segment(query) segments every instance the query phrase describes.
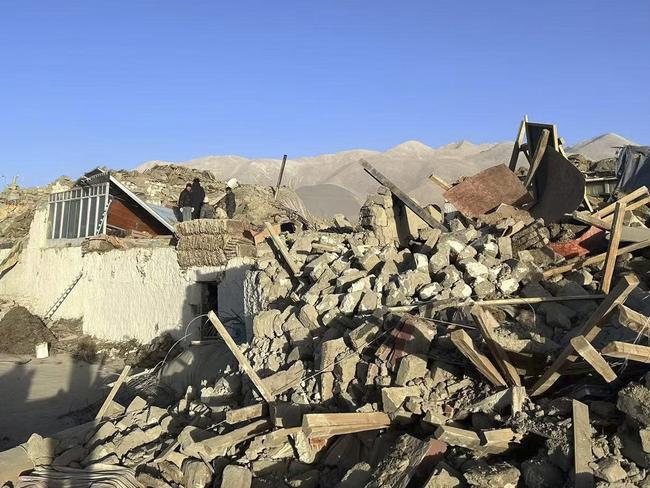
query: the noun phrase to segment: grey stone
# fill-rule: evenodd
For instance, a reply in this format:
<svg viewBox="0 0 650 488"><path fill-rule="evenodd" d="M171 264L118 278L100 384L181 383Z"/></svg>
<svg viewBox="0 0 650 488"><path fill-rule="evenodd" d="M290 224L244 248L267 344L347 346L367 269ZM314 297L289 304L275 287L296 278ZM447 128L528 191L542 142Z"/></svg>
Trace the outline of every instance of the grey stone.
<svg viewBox="0 0 650 488"><path fill-rule="evenodd" d="M469 298L472 294L472 288L463 281L458 281L451 290L451 296L455 298L462 298L460 299Z"/></svg>
<svg viewBox="0 0 650 488"><path fill-rule="evenodd" d="M436 282L425 285L419 289L418 295L421 300L429 300L440 293L442 290L442 284Z"/></svg>
<svg viewBox="0 0 650 488"><path fill-rule="evenodd" d="M461 280L462 276L461 272L453 265L449 265L443 269L440 273L442 277L442 283L443 287L451 287L460 280Z"/></svg>
<svg viewBox="0 0 650 488"><path fill-rule="evenodd" d="M449 248L445 246L445 247L440 248L429 258L429 262L428 269L430 274L434 275L444 270L450 263Z"/></svg>
<svg viewBox="0 0 650 488"><path fill-rule="evenodd" d="M251 471L245 467L234 465L227 465L222 472L222 477L221 488L250 488L251 486L253 477Z"/></svg>
<svg viewBox="0 0 650 488"><path fill-rule="evenodd" d="M260 311L253 319L253 333L255 337L266 337L271 339L275 337L274 328L274 321L280 314L279 310Z"/></svg>
<svg viewBox="0 0 650 488"><path fill-rule="evenodd" d="M308 329L312 331L317 330L320 326L318 319L318 313L315 307L310 304L306 304L301 307L298 313L298 318L303 325Z"/></svg>
<svg viewBox="0 0 650 488"><path fill-rule="evenodd" d="M631 383L619 391L618 395L617 408L628 416L636 421L645 427L650 426L650 389L639 384Z"/></svg>
<svg viewBox="0 0 650 488"><path fill-rule="evenodd" d="M376 293L372 291L365 291L362 296L358 306L358 312L366 312L376 310L379 304L379 299Z"/></svg>
<svg viewBox="0 0 650 488"><path fill-rule="evenodd" d="M76 463L80 462L84 459L87 454L86 450L83 446L79 445L66 450L62 453L53 460L52 463L53 466L68 466L72 463Z"/></svg>
<svg viewBox="0 0 650 488"><path fill-rule="evenodd" d="M509 278L500 280L497 285L500 291L506 296L514 294L519 288L519 283L516 279L512 278Z"/></svg>
<svg viewBox="0 0 650 488"><path fill-rule="evenodd" d="M46 465L51 463L58 446L58 441L51 438L44 438L38 434L34 433L29 438L24 446L28 457L33 462L35 466Z"/></svg>
<svg viewBox="0 0 650 488"><path fill-rule="evenodd" d="M479 298L484 298L494 294L496 290L495 286L492 282L485 278L477 278L474 282L472 286L474 295L475 295Z"/></svg>
<svg viewBox="0 0 650 488"><path fill-rule="evenodd" d="M347 471L337 488L357 488L363 486L365 486L371 475L371 465L365 462L359 462Z"/></svg>
<svg viewBox="0 0 650 488"><path fill-rule="evenodd" d="M621 465L620 461L613 457L607 457L597 462L597 468L594 473L598 477L606 481L611 483L623 480L627 477L627 473Z"/></svg>
<svg viewBox="0 0 650 488"><path fill-rule="evenodd" d="M470 467L463 466L463 474L468 485L479 488L516 488L521 474L517 468L506 462L498 462L491 465L484 461L476 461Z"/></svg>
<svg viewBox="0 0 650 488"><path fill-rule="evenodd" d="M206 463L202 461L193 459L188 459L183 464L182 470L183 472L183 486L186 488L206 488L211 483L213 475ZM238 485L225 485L235 487Z"/></svg>
<svg viewBox="0 0 650 488"><path fill-rule="evenodd" d="M409 386L407 387L386 387L381 389L382 397L382 410L386 413L394 413L398 411L408 396L418 396L420 392L419 388L414 386Z"/></svg>
<svg viewBox="0 0 650 488"><path fill-rule="evenodd" d="M512 243L511 238L506 236L507 237L499 237L497 240L499 252L499 257L503 260L513 259L513 254Z"/></svg>
<svg viewBox="0 0 650 488"><path fill-rule="evenodd" d="M485 278L488 274L488 267L481 263L473 259L467 259L459 262L460 268L464 270L466 275L473 279L480 278Z"/></svg>
<svg viewBox="0 0 650 488"><path fill-rule="evenodd" d="M353 291L345 295L341 301L340 308L341 313L348 315L352 315L355 311L358 304L364 292L360 291Z"/></svg>
<svg viewBox="0 0 650 488"><path fill-rule="evenodd" d="M428 373L427 364L427 358L415 355L407 355L402 358L398 370L395 383L399 386L406 386L407 383L415 379L424 377Z"/></svg>

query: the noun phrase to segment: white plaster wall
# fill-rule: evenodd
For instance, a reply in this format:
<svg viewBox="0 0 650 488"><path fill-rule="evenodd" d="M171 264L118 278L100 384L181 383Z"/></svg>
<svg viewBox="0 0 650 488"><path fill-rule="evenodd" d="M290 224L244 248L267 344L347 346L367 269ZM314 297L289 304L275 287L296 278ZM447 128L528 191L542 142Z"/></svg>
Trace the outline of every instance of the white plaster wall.
<svg viewBox="0 0 650 488"><path fill-rule="evenodd" d="M101 254L92 253L81 256L81 247L46 247L47 212L42 208L36 214L30 230L29 239L18 264L0 279L0 295L14 300L43 316L82 269L84 275L52 318L82 319L84 332L102 339L115 340L134 338L142 342L148 342L163 332L168 331L178 337L184 332L186 324L197 314L201 300L201 285L196 283L199 271L184 271L179 268L175 250L171 248L117 250ZM204 276L207 272L216 275L214 270L202 270Z"/></svg>
<svg viewBox="0 0 650 488"><path fill-rule="evenodd" d="M44 315L79 273L83 266L80 247L54 248L44 248L46 241L47 213L44 208L37 211L31 226L27 245L23 250L19 262L0 279L0 296L7 296L26 306L39 315ZM66 300L56 313L54 318L80 318L83 314L82 307L83 303L82 296L79 292L83 284L83 278L72 291Z"/></svg>
<svg viewBox="0 0 650 488"><path fill-rule="evenodd" d="M133 338L146 343L163 332L168 331L178 338L184 333L185 327L196 314L201 300L201 285L195 283L194 273L182 271L177 264L176 253L173 248L151 248L88 254L83 258L86 272L83 291L84 299L83 306L84 332L100 338L115 340Z"/></svg>
<svg viewBox="0 0 650 488"><path fill-rule="evenodd" d="M245 328L237 333L237 339L246 340L247 334L247 309L245 305L245 298L246 294L245 285L245 281L247 274L255 261L249 258L235 258L230 260L227 264L222 277L218 284L217 293L218 307L217 314L224 324L228 326L228 320L234 318L244 319Z"/></svg>

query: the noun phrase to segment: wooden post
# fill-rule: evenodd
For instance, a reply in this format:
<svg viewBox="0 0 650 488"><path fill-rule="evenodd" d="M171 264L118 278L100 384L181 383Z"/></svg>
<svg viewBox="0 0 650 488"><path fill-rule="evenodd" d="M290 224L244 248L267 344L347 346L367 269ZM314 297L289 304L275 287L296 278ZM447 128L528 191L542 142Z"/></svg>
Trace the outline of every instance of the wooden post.
<svg viewBox="0 0 650 488"><path fill-rule="evenodd" d="M130 365L126 365L118 378L115 382L107 397L101 407L95 418L97 420L101 420L105 416L108 409L114 398L122 385L127 378L130 371L131 367Z"/></svg>
<svg viewBox="0 0 650 488"><path fill-rule="evenodd" d="M283 178L283 174L284 172L287 159L286 153L283 157L282 161L278 180L274 194L274 199L277 199L277 197L281 184Z"/></svg>
<svg viewBox="0 0 650 488"><path fill-rule="evenodd" d="M588 406L576 400L573 400L573 429L574 451L575 488L594 488L594 480L593 473L589 465L592 460L591 437L591 431Z"/></svg>
<svg viewBox="0 0 650 488"><path fill-rule="evenodd" d="M253 383L263 398L268 403L274 402L274 397L266 389L261 379L257 374L248 360L241 351L221 322L214 312L210 311L208 314L208 318L222 338Z"/></svg>
<svg viewBox="0 0 650 488"><path fill-rule="evenodd" d="M519 154L521 151L521 146L523 142L525 135L525 128L527 120L527 116L521 121L517 135L514 143L510 161L509 164L509 169L514 172L516 168L517 163Z"/></svg>
<svg viewBox="0 0 650 488"><path fill-rule="evenodd" d="M274 244L284 259L288 266L293 276L296 276L300 274L300 269L293 259L290 255L289 252L284 243L275 232L275 231L269 222L265 222L264 224L267 231Z"/></svg>
<svg viewBox="0 0 650 488"><path fill-rule="evenodd" d="M600 331L603 324L607 321L611 314L618 305L624 303L628 296L640 281L634 276L630 275L626 275L618 282L616 286L593 313L583 327L579 335L583 335L588 342L592 341ZM531 396L536 396L541 394L548 390L557 380L561 376L560 369L568 362L574 362L577 358L573 345L568 344L563 350L552 364L532 387Z"/></svg>
<svg viewBox="0 0 650 488"><path fill-rule="evenodd" d="M550 132L548 129L543 129L539 142L538 146L535 151L524 186L527 188L529 188L533 181L535 174L544 155L549 140Z"/></svg>
<svg viewBox="0 0 650 488"><path fill-rule="evenodd" d="M590 364L593 368L605 381L609 383L615 380L617 376L607 362L597 350L586 340L584 336L580 335L572 338L570 342L576 351L586 362Z"/></svg>
<svg viewBox="0 0 650 488"><path fill-rule="evenodd" d="M650 363L650 347L636 344L625 343L617 341L613 341L601 350L602 354L611 357L645 363Z"/></svg>
<svg viewBox="0 0 650 488"><path fill-rule="evenodd" d="M506 386L506 382L497 369L489 359L479 351L475 347L469 335L464 330L460 329L451 333L450 337L453 343L457 348L479 371L485 377L495 386Z"/></svg>
<svg viewBox="0 0 650 488"><path fill-rule="evenodd" d="M499 324L491 313L487 310L479 306L475 306L471 309L471 313L475 320L478 328L495 360L501 371L511 386L521 386L521 381L516 369L510 361L507 353L495 339L494 330Z"/></svg>
<svg viewBox="0 0 650 488"><path fill-rule="evenodd" d="M615 267L617 254L619 247L626 206L625 202L617 202L615 208L614 218L610 235L610 241L606 255L603 276L601 283L601 290L605 293L609 293L612 279Z"/></svg>
<svg viewBox="0 0 650 488"><path fill-rule="evenodd" d="M452 186L442 178L438 176L435 174L431 174L429 177L430 180L444 191L445 191L449 190Z"/></svg>
<svg viewBox="0 0 650 488"><path fill-rule="evenodd" d="M568 264L542 272L545 279L550 278L550 277L584 267L600 263L606 260L607 252L581 260L577 260ZM644 241L638 242L624 247L620 247L615 255L619 256L626 253L630 253L650 246L650 239Z"/></svg>
<svg viewBox="0 0 650 488"><path fill-rule="evenodd" d="M616 203L624 203L626 204L635 200L638 198L648 195L648 188L644 186L639 188L624 196L618 200L597 211L594 216L598 218L603 219L607 216L613 213L615 210Z"/></svg>
<svg viewBox="0 0 650 488"><path fill-rule="evenodd" d="M436 228L444 231L448 231L443 225L438 222L424 209L407 194L399 188L380 172L374 168L371 164L363 159L361 159L360 163L364 170L380 184L388 188L394 196L402 202L420 218L432 228Z"/></svg>

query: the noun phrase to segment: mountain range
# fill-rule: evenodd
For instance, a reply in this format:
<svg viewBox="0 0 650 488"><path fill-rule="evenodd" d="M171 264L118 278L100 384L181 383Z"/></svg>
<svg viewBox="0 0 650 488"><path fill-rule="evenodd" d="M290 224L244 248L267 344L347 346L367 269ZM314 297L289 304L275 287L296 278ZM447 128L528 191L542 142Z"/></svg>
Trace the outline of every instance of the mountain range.
<svg viewBox="0 0 650 488"><path fill-rule="evenodd" d="M441 203L441 190L427 179L432 172L446 180L452 182L465 175L469 176L495 164L509 163L513 142L475 144L465 140L434 148L412 139L384 152L362 149L351 150L316 156L288 159L285 169L283 184L295 189L310 210L317 215L332 215L339 212L354 218L368 193L376 191L377 183L364 172L359 164L360 159L366 159L399 186L422 204ZM250 159L239 156L229 155L225 156L207 156L181 162L161 161L148 161L136 168L141 171L156 165L175 164L213 172L218 179L227 180L234 177L241 182L268 185L276 185L281 159ZM568 154L579 153L594 161L615 156L618 147L634 143L614 133L608 133L566 148ZM528 164L522 154L519 161L520 165Z"/></svg>

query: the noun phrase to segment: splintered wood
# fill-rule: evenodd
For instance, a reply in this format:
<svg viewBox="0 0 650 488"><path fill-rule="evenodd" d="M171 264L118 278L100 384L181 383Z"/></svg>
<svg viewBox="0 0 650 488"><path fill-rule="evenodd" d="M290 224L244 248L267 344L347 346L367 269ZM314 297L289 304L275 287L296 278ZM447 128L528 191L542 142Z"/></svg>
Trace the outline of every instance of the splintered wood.
<svg viewBox="0 0 650 488"><path fill-rule="evenodd" d="M269 222L265 222L264 224L270 238L288 266L293 276L296 276L300 274L300 268L290 255L289 252L284 243L276 233L272 226Z"/></svg>
<svg viewBox="0 0 650 488"><path fill-rule="evenodd" d="M593 488L594 484L593 472L588 464L592 461L591 432L588 406L576 400L573 400L573 427L575 488Z"/></svg>
<svg viewBox="0 0 650 488"><path fill-rule="evenodd" d="M502 376L492 362L484 355L476 349L469 335L464 330L455 330L450 336L453 343L457 348L479 371L485 377L495 386L506 386L506 383Z"/></svg>
<svg viewBox="0 0 650 488"><path fill-rule="evenodd" d="M342 413L320 414L307 414L303 416L302 428L305 434L309 437L315 437L319 438L345 434L355 433L386 428L390 426L390 419L388 415L382 412L372 412L370 413Z"/></svg>
<svg viewBox="0 0 650 488"><path fill-rule="evenodd" d="M614 381L617 377L616 373L615 373L606 361L596 349L586 340L584 336L580 335L571 339L571 344L579 355L588 363L592 366L597 373L608 383Z"/></svg>
<svg viewBox="0 0 650 488"><path fill-rule="evenodd" d="M614 341L602 349L602 354L606 356L617 358L645 363L650 363L650 347L636 344L625 343L617 341Z"/></svg>
<svg viewBox="0 0 650 488"><path fill-rule="evenodd" d="M212 310L207 314L209 319L237 360L249 377L263 398L267 403L271 403L274 399L274 397L266 388L262 380L257 374L248 360L241 351L221 322L214 312Z"/></svg>
<svg viewBox="0 0 650 488"><path fill-rule="evenodd" d="M114 398L122 385L127 378L130 371L131 367L130 365L126 365L117 380L114 384L107 397L101 407L95 418L95 419L99 420L103 418L106 414Z"/></svg>
<svg viewBox="0 0 650 488"><path fill-rule="evenodd" d="M614 217L608 250L606 251L605 265L602 282L601 283L601 290L605 293L609 292L615 267L617 254L621 237L621 233L626 206L624 202L616 202Z"/></svg>
<svg viewBox="0 0 650 488"><path fill-rule="evenodd" d="M617 306L625 302L628 296L640 281L634 276L627 275L622 278L587 321L583 327L580 333L588 342L592 341L598 334L603 326ZM561 368L567 363L573 363L578 357L572 344L568 344L552 364L544 373L533 386L530 395L535 396L540 395L549 389L557 380L561 375Z"/></svg>
<svg viewBox="0 0 650 488"><path fill-rule="evenodd" d="M621 304L618 308L619 312L618 319L621 324L639 334L650 338L650 318Z"/></svg>
<svg viewBox="0 0 650 488"><path fill-rule="evenodd" d="M471 313L475 319L478 327L491 353L511 386L521 386L521 381L516 369L511 362L506 351L502 347L495 339L494 331L499 325L493 315L487 310L479 306L473 306Z"/></svg>

